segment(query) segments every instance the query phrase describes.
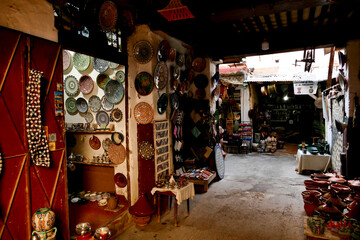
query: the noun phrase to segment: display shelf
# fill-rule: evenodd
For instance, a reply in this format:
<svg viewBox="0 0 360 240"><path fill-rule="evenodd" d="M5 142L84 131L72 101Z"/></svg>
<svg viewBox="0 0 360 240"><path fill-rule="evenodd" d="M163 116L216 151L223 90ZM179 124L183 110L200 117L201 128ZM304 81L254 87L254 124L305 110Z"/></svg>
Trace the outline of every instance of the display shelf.
<svg viewBox="0 0 360 240"><path fill-rule="evenodd" d="M167 175L170 171L170 151L169 153L170 145L169 137L170 129L169 131L170 124L168 120L163 120L165 121L156 121L154 124L154 137L155 159L155 181L159 180ZM163 141L165 140L166 143L162 143L160 142L159 147L158 145L159 141ZM163 151L163 149L167 149L166 150L165 152L160 152L159 154L159 151ZM163 168L158 170L161 166L165 166Z"/></svg>
<svg viewBox="0 0 360 240"><path fill-rule="evenodd" d="M112 167L116 166L115 164L97 163L89 162L73 161L71 161L75 164L78 164L92 166L97 166L108 167Z"/></svg>

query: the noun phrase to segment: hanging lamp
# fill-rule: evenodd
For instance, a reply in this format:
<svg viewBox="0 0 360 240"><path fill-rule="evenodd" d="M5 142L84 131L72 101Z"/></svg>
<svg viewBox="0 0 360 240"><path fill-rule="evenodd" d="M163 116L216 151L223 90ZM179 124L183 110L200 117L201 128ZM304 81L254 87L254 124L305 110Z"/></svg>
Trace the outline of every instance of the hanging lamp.
<svg viewBox="0 0 360 240"><path fill-rule="evenodd" d="M193 18L195 17L188 8L187 6L182 5L181 0L170 0L169 4L163 9L157 11L163 16L163 17L167 19L167 21L173 21L185 19Z"/></svg>

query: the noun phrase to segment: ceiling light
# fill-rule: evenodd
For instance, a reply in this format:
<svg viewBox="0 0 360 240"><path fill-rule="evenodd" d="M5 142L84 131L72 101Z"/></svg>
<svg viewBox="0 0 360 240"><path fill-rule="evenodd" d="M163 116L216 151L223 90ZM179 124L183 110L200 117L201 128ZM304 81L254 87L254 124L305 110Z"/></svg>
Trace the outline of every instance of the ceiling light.
<svg viewBox="0 0 360 240"><path fill-rule="evenodd" d="M286 95L287 96L284 96L283 100L286 101L290 98Z"/></svg>
<svg viewBox="0 0 360 240"><path fill-rule="evenodd" d="M261 49L265 51L269 49L269 43L265 38L261 45Z"/></svg>

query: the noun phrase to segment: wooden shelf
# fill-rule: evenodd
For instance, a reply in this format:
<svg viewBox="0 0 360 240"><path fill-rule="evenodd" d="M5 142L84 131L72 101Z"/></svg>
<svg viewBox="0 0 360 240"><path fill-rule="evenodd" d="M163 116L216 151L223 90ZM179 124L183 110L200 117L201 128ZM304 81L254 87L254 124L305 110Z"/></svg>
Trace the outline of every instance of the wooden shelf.
<svg viewBox="0 0 360 240"><path fill-rule="evenodd" d="M110 134L114 132L115 131L105 130L99 130L91 131L73 130L67 130L66 133L72 133L87 134Z"/></svg>
<svg viewBox="0 0 360 240"><path fill-rule="evenodd" d="M99 163L85 162L75 161L71 161L75 164L79 164L93 166L109 167L113 167L117 165L115 164L111 164Z"/></svg>

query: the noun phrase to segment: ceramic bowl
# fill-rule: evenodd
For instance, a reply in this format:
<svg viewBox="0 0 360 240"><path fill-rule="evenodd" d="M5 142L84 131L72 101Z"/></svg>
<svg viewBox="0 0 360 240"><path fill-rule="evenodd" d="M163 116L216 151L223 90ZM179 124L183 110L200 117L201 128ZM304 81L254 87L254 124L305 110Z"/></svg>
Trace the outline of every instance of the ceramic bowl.
<svg viewBox="0 0 360 240"><path fill-rule="evenodd" d="M77 235L82 236L86 235L91 232L91 228L90 223L86 222L82 222L84 223L80 223L76 225L76 233Z"/></svg>
<svg viewBox="0 0 360 240"><path fill-rule="evenodd" d="M99 227L101 228L96 229L94 236L97 239L107 239L111 237L111 233L109 228L107 227Z"/></svg>

